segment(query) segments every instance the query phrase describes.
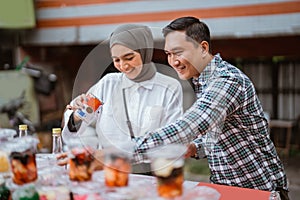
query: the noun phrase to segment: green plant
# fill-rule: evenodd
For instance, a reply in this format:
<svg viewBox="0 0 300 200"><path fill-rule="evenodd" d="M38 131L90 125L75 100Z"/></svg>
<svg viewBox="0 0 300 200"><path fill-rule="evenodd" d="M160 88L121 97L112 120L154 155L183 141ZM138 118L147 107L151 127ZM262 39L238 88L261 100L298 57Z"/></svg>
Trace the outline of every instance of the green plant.
<svg viewBox="0 0 300 200"><path fill-rule="evenodd" d="M188 173L203 175L209 175L210 173L210 172L207 161L206 159L202 159L198 160L190 158L186 160L186 164L185 165L186 171L190 172Z"/></svg>

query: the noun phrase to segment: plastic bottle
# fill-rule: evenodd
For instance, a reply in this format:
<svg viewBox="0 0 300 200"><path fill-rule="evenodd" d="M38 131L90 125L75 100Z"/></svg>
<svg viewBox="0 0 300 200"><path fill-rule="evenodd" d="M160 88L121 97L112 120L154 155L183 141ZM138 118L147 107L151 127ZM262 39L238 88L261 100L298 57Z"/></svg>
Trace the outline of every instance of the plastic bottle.
<svg viewBox="0 0 300 200"><path fill-rule="evenodd" d="M28 126L26 124L22 124L20 125L19 126L19 137L23 137L28 135Z"/></svg>
<svg viewBox="0 0 300 200"><path fill-rule="evenodd" d="M62 141L61 132L61 128L53 128L52 131L52 136L53 140L52 145L52 152L53 154L62 153L63 151Z"/></svg>

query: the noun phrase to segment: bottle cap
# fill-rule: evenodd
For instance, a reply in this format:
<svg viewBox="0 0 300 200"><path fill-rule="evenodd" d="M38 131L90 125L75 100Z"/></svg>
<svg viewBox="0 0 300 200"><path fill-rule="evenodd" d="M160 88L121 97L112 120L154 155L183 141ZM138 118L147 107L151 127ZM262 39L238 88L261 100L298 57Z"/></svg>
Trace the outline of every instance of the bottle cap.
<svg viewBox="0 0 300 200"><path fill-rule="evenodd" d="M60 135L61 133L61 128L53 128L52 131L52 135Z"/></svg>
<svg viewBox="0 0 300 200"><path fill-rule="evenodd" d="M19 130L27 130L27 125L26 124L23 124L19 125Z"/></svg>

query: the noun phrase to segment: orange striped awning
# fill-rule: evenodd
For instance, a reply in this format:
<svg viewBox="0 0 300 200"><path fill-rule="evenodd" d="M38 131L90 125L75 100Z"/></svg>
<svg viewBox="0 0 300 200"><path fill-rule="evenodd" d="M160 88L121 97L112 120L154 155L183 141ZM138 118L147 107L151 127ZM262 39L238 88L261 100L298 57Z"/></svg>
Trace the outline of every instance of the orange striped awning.
<svg viewBox="0 0 300 200"><path fill-rule="evenodd" d="M43 42L50 43L88 43L106 39L111 31L117 26L122 23L142 23L152 27L161 28L174 19L183 16L194 16L206 21L212 30L212 37L255 37L260 35L289 34L299 34L300 30L300 1L274 0L264 0L258 1L252 0L246 1L242 0L212 1L191 0L187 1L179 0L151 1L131 0L36 0L37 18L37 28L30 32L34 36L25 35L24 39L25 43L39 43Z"/></svg>

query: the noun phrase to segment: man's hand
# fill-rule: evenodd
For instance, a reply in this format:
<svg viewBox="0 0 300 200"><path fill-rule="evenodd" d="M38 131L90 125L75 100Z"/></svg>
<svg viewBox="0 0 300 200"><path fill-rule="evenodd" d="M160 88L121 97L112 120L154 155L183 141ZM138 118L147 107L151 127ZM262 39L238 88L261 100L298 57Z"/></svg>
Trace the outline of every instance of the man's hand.
<svg viewBox="0 0 300 200"><path fill-rule="evenodd" d="M197 151L196 145L194 143L190 143L187 148L186 155L185 153L185 158L188 158L196 155Z"/></svg>

